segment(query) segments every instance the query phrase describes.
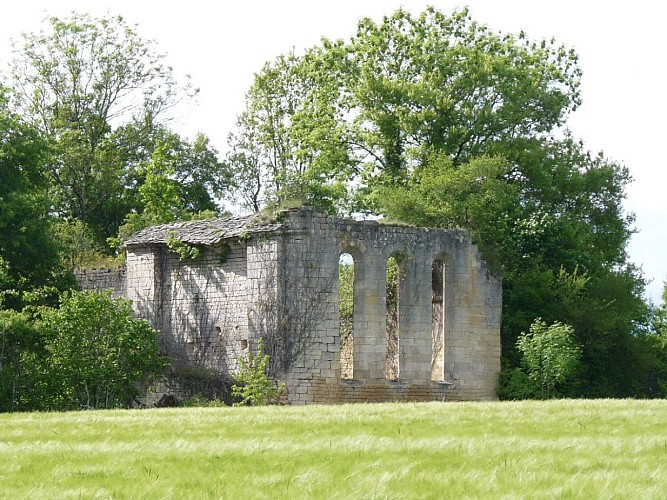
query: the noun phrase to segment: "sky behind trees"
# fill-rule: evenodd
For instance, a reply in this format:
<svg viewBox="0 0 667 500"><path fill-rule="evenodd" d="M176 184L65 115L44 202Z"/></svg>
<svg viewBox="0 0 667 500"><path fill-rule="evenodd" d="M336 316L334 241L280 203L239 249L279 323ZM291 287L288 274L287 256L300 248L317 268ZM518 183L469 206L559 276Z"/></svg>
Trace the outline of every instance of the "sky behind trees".
<svg viewBox="0 0 667 500"><path fill-rule="evenodd" d="M571 0L546 3L527 0L470 0L466 2L455 0L338 0L334 2L247 0L243 2L206 2L202 0L174 3L151 0L27 0L7 7L0 19L0 67L4 72L11 55L11 39L19 39L22 31L38 31L46 15L66 16L73 11L81 13L122 15L131 23L137 23L140 36L155 39L177 73L190 74L195 85L201 89L197 106L178 109L174 128L192 138L198 130L208 135L221 154L227 149L227 135L234 130L236 115L243 110L245 94L252 82L253 73L260 70L264 62L294 48L298 52L319 42L321 37L346 38L354 33L358 19L367 15L377 21L401 6L415 14L431 4L445 12L468 5L472 18L490 26L494 31L515 32L524 31L533 39L556 37L557 41L577 50L583 72L582 105L569 119L570 129L593 151L603 150L606 156L628 166L635 181L629 189L625 209L636 213L638 234L634 235L629 249L631 260L643 268L646 278L653 280L646 293L657 303L667 274L667 203L664 192L667 185L667 172L662 146L666 133L667 97L663 91L664 56L663 23L667 16L667 7L650 0L597 4Z"/></svg>

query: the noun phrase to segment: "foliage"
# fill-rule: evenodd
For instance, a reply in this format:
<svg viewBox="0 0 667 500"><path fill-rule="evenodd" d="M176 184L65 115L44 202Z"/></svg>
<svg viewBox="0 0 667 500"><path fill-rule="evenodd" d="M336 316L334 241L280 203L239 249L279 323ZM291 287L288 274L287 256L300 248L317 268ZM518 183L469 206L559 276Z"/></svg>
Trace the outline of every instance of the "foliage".
<svg viewBox="0 0 667 500"><path fill-rule="evenodd" d="M452 498L663 498L666 478L664 425L667 416L667 401L618 400L566 400L478 403L421 403L354 405L313 405L302 407L184 408L0 415L2 432L0 498L64 498L74 492L85 498L104 496L152 498L245 498L249 496L265 498L432 498L437 495ZM240 479L252 477L252 486Z"/></svg>
<svg viewBox="0 0 667 500"><path fill-rule="evenodd" d="M636 349L642 352L633 363L640 365L638 370L648 388L647 396L667 398L667 282L663 287L662 301L660 305L652 307L651 314L647 330L640 333L635 340Z"/></svg>
<svg viewBox="0 0 667 500"><path fill-rule="evenodd" d="M398 380L399 373L399 295L401 276L401 271L400 264L405 260L406 256L401 253L396 253L387 259L386 272L386 363L385 371L387 379L392 380Z"/></svg>
<svg viewBox="0 0 667 500"><path fill-rule="evenodd" d="M168 130L169 110L183 100L192 98L196 93L188 81L181 86L153 42L141 38L133 27L120 17L95 18L88 15L73 14L67 18L49 17L47 30L23 35L22 45L17 45L13 65L15 107L36 126L53 147L47 165L51 180L55 213L67 221L81 221L95 237L97 244L103 246L107 238L115 237L126 218L117 246L131 232L151 224L169 221L167 215L180 219L183 209L191 213L217 209L213 199L227 183L227 176L207 138L201 134L191 142ZM176 200L174 208L169 204Z"/></svg>
<svg viewBox="0 0 667 500"><path fill-rule="evenodd" d="M5 89L0 85L0 261L5 279L0 281L0 292L11 290L17 292L16 299L6 298L5 307L21 308L21 302L17 297L23 292L39 286L55 284L58 273L58 249L52 236L51 220L49 216L48 182L43 172L45 160L48 154L48 146L33 127L26 124L20 117L9 110Z"/></svg>
<svg viewBox="0 0 667 500"><path fill-rule="evenodd" d="M640 386L643 349L633 339L639 325L646 322L647 310L642 298L644 283L639 271L627 259L626 247L632 232L633 216L624 212L622 204L630 177L628 169L599 154L592 154L564 128L569 115L580 105L580 72L576 53L552 40L531 41L523 32L516 35L495 32L471 19L466 9L447 15L430 8L416 17L401 9L380 21L360 20L356 35L348 40L326 41L299 56L292 53L266 65L256 77L246 102L232 149L262 168L267 182L251 192L279 194L285 185L295 185L305 199L313 198L330 210L356 210L415 225L468 228L494 273L503 276L503 355L509 367L518 367L517 333L527 330L535 317L572 325L583 351L581 375L570 385L571 395L624 396L647 394ZM228 157L231 170L242 168ZM253 198L256 205L267 202L261 196ZM317 194L318 182L328 195ZM637 363L624 363L629 355Z"/></svg>
<svg viewBox="0 0 667 500"><path fill-rule="evenodd" d="M219 214L212 198L213 193L220 193L227 182L225 172L217 157L217 151L210 147L207 138L200 134L193 143L184 140L177 135L163 130L155 140L150 158L141 162L137 170L143 181L137 189L137 210L130 212L118 230L118 236L108 240L113 248L119 249L124 241L137 231L155 225L193 219L213 218Z"/></svg>
<svg viewBox="0 0 667 500"><path fill-rule="evenodd" d="M151 376L159 374L165 366L165 361L158 353L157 334L146 321L133 318L130 301L122 299L113 299L109 292L74 292L63 295L59 309L44 308L41 312L41 319L37 324L44 346L45 356L36 361L40 379L38 399L32 403L36 408L52 410L127 407L138 394L138 383Z"/></svg>
<svg viewBox="0 0 667 500"><path fill-rule="evenodd" d="M120 259L109 256L105 249L98 242L95 236L87 224L79 220L61 221L54 223L54 236L60 248L61 260L62 266L70 270L105 268L112 268L117 267L121 264Z"/></svg>
<svg viewBox="0 0 667 500"><path fill-rule="evenodd" d="M499 379L498 396L500 400L520 400L535 399L539 397L539 388L536 382L530 378L526 372L522 369L517 367L503 367L500 373Z"/></svg>
<svg viewBox="0 0 667 500"><path fill-rule="evenodd" d="M309 60L303 60L292 53L277 58L275 62L266 64L255 80L247 95L246 108L237 121L237 131L229 136L230 153L226 161L234 174L233 195L243 206L256 212L269 204L280 205L293 197L325 211L331 211L345 194L344 182L348 160L342 140L338 117L330 99L323 99L321 95L325 90L317 72L313 72Z"/></svg>
<svg viewBox="0 0 667 500"><path fill-rule="evenodd" d="M542 136L561 124L579 104L579 71L576 54L552 41L531 42L523 35L500 35L471 20L465 9L448 16L431 7L416 18L401 9L378 24L368 18L359 22L357 34L348 41L324 41L300 57L292 53L275 59L257 74L247 98L246 111L239 117L238 132L230 140L234 153L229 160L234 170L245 171L250 164L255 170L252 179L260 181L250 192L262 193L262 178L273 184L271 191L278 194L285 183L312 183L302 189L319 201L326 199L330 207L349 207L348 190L357 185L359 207L374 210L378 187L399 184L413 168L426 164L433 154L448 156L457 166L484 154L494 154L496 147L522 137ZM328 190L326 194L317 192L317 188Z"/></svg>
<svg viewBox="0 0 667 500"><path fill-rule="evenodd" d="M57 190L60 211L64 214L89 223L92 213L103 209L122 190L125 179L121 151L110 138L115 123L132 121L144 124L144 130L149 129L163 112L173 105L181 95L170 68L162 63L164 56L156 51L153 43L140 38L134 29L121 17L94 18L88 15L74 14L68 18L48 17L48 31L23 35L23 45L17 49L13 64L14 84L17 90L18 106L54 143L56 151L50 165L50 172Z"/></svg>
<svg viewBox="0 0 667 500"><path fill-rule="evenodd" d="M651 328L653 332L667 339L667 281L663 285L662 302L660 305L654 308Z"/></svg>
<svg viewBox="0 0 667 500"><path fill-rule="evenodd" d="M344 341L353 331L354 301L354 263L340 263L339 268L339 312L341 327L341 341Z"/></svg>
<svg viewBox="0 0 667 500"><path fill-rule="evenodd" d="M0 310L0 412L23 410L32 408L31 401L35 387L36 379L34 371L34 361L43 355L43 345L38 331L28 314L9 310Z"/></svg>
<svg viewBox="0 0 667 500"><path fill-rule="evenodd" d="M261 406L277 402L284 389L284 385L277 385L275 380L268 376L269 356L264 351L264 340L260 338L258 342L257 353L253 355L250 351L245 358L239 358L240 371L236 377L236 381L232 388L232 395L241 399L235 403L234 406Z"/></svg>
<svg viewBox="0 0 667 500"><path fill-rule="evenodd" d="M517 342L518 348L523 355L522 361L526 368L529 378L536 383L541 396L548 398L556 396L558 387L574 377L579 366L581 355L581 349L574 340L572 327L557 322L549 326L539 318L532 323L529 332L522 332Z"/></svg>
<svg viewBox="0 0 667 500"><path fill-rule="evenodd" d="M341 377L344 379L353 379L354 323L354 262L351 255L343 253L340 257L338 278L339 306L339 322Z"/></svg>
<svg viewBox="0 0 667 500"><path fill-rule="evenodd" d="M167 248L178 256L180 260L196 260L200 255L200 249L196 246L190 245L180 240L177 233L173 231L169 231L167 238Z"/></svg>
<svg viewBox="0 0 667 500"><path fill-rule="evenodd" d="M183 401L181 404L182 407L190 408L201 407L218 407L227 406L225 402L219 399L209 399L200 394L197 394L192 397Z"/></svg>
<svg viewBox="0 0 667 500"><path fill-rule="evenodd" d="M166 362L158 353L156 333L146 321L134 319L129 300L112 299L109 292L73 292L62 295L59 308L41 306L28 308L26 312L0 311L0 411L59 410L123 407L130 405L139 392L138 384L160 373Z"/></svg>
<svg viewBox="0 0 667 500"><path fill-rule="evenodd" d="M457 167L447 156L433 155L426 166L418 167L403 185L382 187L377 191L378 199L374 202L389 218L427 227L470 228L474 239L479 243L486 259L498 273L502 270L502 251L514 236L508 226L509 221L516 223L518 218L519 198L517 187L504 181L504 177L510 169L506 161L498 157L480 157Z"/></svg>

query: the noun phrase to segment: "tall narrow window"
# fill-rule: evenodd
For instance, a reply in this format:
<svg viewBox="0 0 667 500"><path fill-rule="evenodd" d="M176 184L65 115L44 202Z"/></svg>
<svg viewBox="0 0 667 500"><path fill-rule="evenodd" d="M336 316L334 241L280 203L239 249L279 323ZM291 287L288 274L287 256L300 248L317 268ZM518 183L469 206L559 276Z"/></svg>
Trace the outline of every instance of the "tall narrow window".
<svg viewBox="0 0 667 500"><path fill-rule="evenodd" d="M386 378L390 380L398 380L399 376L399 294L400 269L398 260L396 256L392 256L387 260L386 273L386 338L387 346L386 369Z"/></svg>
<svg viewBox="0 0 667 500"><path fill-rule="evenodd" d="M340 257L339 266L339 291L340 349L340 357L341 379L353 379L354 313L354 261L351 255L347 253L343 253Z"/></svg>
<svg viewBox="0 0 667 500"><path fill-rule="evenodd" d="M431 378L435 381L440 381L444 380L444 334L445 312L445 262L441 259L435 259L432 265L432 364L431 362L432 371Z"/></svg>

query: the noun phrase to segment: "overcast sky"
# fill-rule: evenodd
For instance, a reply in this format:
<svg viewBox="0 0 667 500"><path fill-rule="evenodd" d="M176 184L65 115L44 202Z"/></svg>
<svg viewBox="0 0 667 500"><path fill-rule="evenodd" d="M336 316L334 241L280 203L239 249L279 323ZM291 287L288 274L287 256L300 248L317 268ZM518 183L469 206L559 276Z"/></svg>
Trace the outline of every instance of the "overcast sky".
<svg viewBox="0 0 667 500"><path fill-rule="evenodd" d="M583 77L582 91L584 103L569 120L570 129L593 151L603 150L606 156L627 166L635 180L629 189L625 209L636 214L638 234L634 235L629 250L631 260L642 267L646 278L653 280L646 292L655 302L659 302L663 283L667 278L667 172L662 146L666 139L667 98L664 83L666 43L664 36L667 8L655 0L590 2L569 0L545 2L534 0L433 0L429 2L418 0L340 0L334 1L296 0L240 0L236 2L192 0L185 2L142 0L21 0L4 4L0 21L0 65L4 66L11 56L10 39L18 39L23 31L37 31L46 15L64 16L71 12L121 15L137 26L140 36L156 40L177 72L191 75L195 85L201 89L197 107L184 110L177 126L179 132L192 137L199 131L205 133L220 152L226 151L226 135L233 130L236 115L242 110L245 93L263 63L293 48L298 50L317 44L322 36L330 38L348 38L355 30L358 19L366 16L378 20L402 6L414 13L422 12L429 3L446 12L468 4L473 18L497 30L516 32L523 30L533 39L551 38L575 48L579 54Z"/></svg>

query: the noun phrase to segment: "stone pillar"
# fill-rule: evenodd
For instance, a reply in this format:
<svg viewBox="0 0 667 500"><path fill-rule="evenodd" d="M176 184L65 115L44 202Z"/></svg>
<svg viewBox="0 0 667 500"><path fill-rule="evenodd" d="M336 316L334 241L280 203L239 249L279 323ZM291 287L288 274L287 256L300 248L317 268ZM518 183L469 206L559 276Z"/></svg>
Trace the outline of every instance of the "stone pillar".
<svg viewBox="0 0 667 500"><path fill-rule="evenodd" d="M359 265L355 266L354 332L353 379L384 379L386 367L386 276L385 263L375 248L368 248L366 252L361 255Z"/></svg>
<svg viewBox="0 0 667 500"><path fill-rule="evenodd" d="M161 249L150 247L127 248L126 266L127 270L127 297L132 301L134 309L138 317L148 320L152 327L163 330L162 319L162 282Z"/></svg>
<svg viewBox="0 0 667 500"><path fill-rule="evenodd" d="M416 259L412 258L403 263L404 269L400 282L399 297L399 343L400 355L399 380L424 381L431 380L432 338L431 270L430 264L421 258Z"/></svg>

